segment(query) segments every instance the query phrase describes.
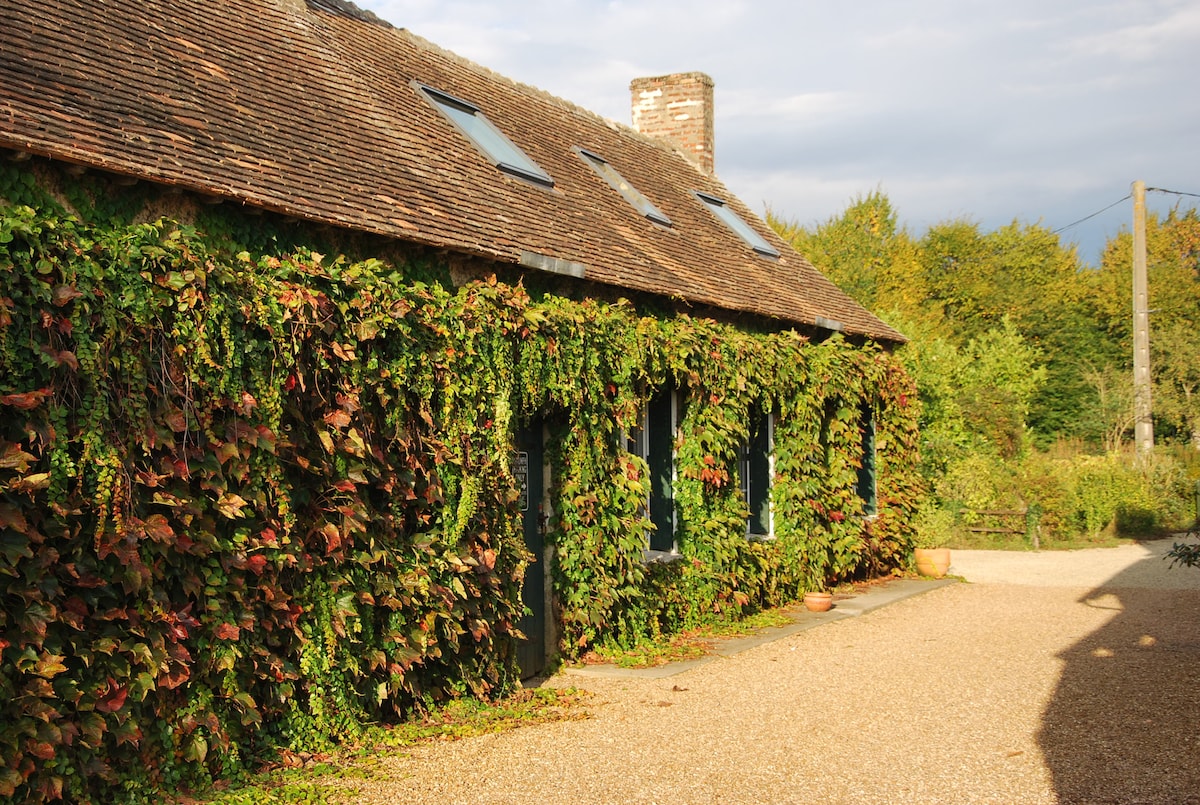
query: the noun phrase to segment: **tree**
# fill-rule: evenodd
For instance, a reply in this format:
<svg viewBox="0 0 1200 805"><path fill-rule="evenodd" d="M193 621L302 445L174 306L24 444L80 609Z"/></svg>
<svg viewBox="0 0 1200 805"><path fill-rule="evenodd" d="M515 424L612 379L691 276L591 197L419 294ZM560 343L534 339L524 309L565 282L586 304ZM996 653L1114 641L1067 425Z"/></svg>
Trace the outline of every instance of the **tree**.
<svg viewBox="0 0 1200 805"><path fill-rule="evenodd" d="M993 418L989 443L1005 443L1002 452L1020 449L1001 435L1029 437L1042 448L1059 439L1077 439L1108 450L1119 446L1125 432L1121 375L1128 372L1131 353L1131 238L1127 230L1110 240L1098 271L1081 264L1076 249L1041 224L1012 223L987 233L969 219L946 220L931 227L917 240L898 224L898 215L885 194L877 191L854 199L843 212L810 229L768 216L777 230L837 284L914 340L945 339L943 344L924 343L926 358L958 349L965 355L972 340L983 342L1009 327L1040 354L1044 375L1020 412L1004 422ZM1152 313L1152 361L1154 368L1156 415L1163 433L1178 433L1200 447L1200 380L1197 376L1200 322L1200 218L1195 210L1175 210L1163 218L1151 214L1147 223ZM934 417L926 424L935 429L929 446L958 444L957 425L938 432L935 422L977 419L990 409L997 417L1004 408L1004 386L979 386L969 395L954 398L959 410L944 421ZM932 411L950 411L933 375L924 378Z"/></svg>
<svg viewBox="0 0 1200 805"><path fill-rule="evenodd" d="M1154 397L1156 414L1179 430L1193 447L1200 450L1200 334L1191 323L1177 320L1153 331L1153 355Z"/></svg>
<svg viewBox="0 0 1200 805"><path fill-rule="evenodd" d="M1084 376L1094 393L1096 404L1090 407L1086 415L1091 420L1084 423L1093 431L1102 434L1102 441L1106 453L1112 453L1119 450L1128 432L1132 429L1134 422L1134 390L1129 369L1118 369L1110 364L1102 367L1088 366Z"/></svg>
<svg viewBox="0 0 1200 805"><path fill-rule="evenodd" d="M1041 362L1041 353L1019 330L1011 319L1003 316L999 326L970 341L964 351L965 361L959 378L962 414L971 428L1005 458L1016 458L1027 446L1027 423L1032 401L1047 378L1047 369Z"/></svg>
<svg viewBox="0 0 1200 805"><path fill-rule="evenodd" d="M906 231L898 226L897 215L887 196L878 190L851 202L841 215L832 217L810 230L795 222L783 221L768 212L768 221L776 231L832 281L857 301L887 318L890 313L903 320L923 327L940 322L942 316L925 284L919 248Z"/></svg>
<svg viewBox="0 0 1200 805"><path fill-rule="evenodd" d="M1177 432L1200 450L1200 310L1200 217L1194 208L1183 213L1176 207L1163 219L1151 212L1147 217L1147 256L1151 318L1151 368L1154 384L1155 419L1165 427L1165 433ZM1104 330L1113 353L1108 361L1127 370L1132 352L1132 291L1130 273L1132 262L1132 236L1125 229L1107 243L1098 272L1086 282L1086 302L1096 323Z"/></svg>

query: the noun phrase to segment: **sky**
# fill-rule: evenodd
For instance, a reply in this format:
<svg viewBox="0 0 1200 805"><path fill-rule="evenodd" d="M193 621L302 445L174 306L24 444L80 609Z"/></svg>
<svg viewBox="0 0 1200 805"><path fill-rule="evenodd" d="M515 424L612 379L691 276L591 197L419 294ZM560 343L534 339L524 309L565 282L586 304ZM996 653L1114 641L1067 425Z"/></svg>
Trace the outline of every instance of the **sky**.
<svg viewBox="0 0 1200 805"><path fill-rule="evenodd" d="M810 227L839 215L854 199L879 190L888 196L902 223L917 238L932 224L955 219L974 221L986 232L1016 221L1060 230L1063 243L1078 243L1081 260L1096 265L1106 239L1132 224L1132 182L1188 195L1151 191L1146 207L1163 215L1176 203L1186 209L1200 205L1200 0L939 0L827 2L800 0L357 0L360 7L479 64L628 125L630 121L629 82L636 77L693 71L707 72L715 81L715 161L717 176L752 209Z"/></svg>

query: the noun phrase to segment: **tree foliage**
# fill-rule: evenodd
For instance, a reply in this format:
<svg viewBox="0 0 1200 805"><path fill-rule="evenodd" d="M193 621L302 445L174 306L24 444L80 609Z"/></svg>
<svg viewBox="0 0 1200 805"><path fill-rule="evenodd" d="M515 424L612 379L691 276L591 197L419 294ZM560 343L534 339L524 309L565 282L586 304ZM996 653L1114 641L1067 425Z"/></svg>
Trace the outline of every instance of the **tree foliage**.
<svg viewBox="0 0 1200 805"><path fill-rule="evenodd" d="M1147 215L1146 234L1150 319L1151 362L1156 426L1161 436L1175 436L1200 448L1200 435L1197 431L1196 356L1200 349L1200 216L1194 208L1186 211L1174 209L1163 219L1152 213ZM1126 369L1131 366L1132 344L1132 288L1129 270L1132 263L1132 235L1125 230L1108 242L1098 271L1092 279L1086 301L1096 320L1102 323L1113 354L1110 363Z"/></svg>
<svg viewBox="0 0 1200 805"><path fill-rule="evenodd" d="M1049 469L1056 459L1036 451L1071 442L1094 452L1119 452L1132 425L1130 236L1126 230L1110 240L1098 269L1081 264L1075 249L1043 226L1015 223L987 232L967 218L933 224L919 239L898 226L896 211L880 191L853 200L842 214L810 229L774 219L775 227L818 266L913 340L898 352L917 383L921 398L921 473L937 504L961 510L1021 508L1035 503L1047 510L1045 521L1055 533L1094 532L1097 516L1139 510L1154 511L1151 520L1163 524L1179 513L1181 479L1166 468L1137 474L1137 484L1102 462L1100 470L1084 461ZM1195 210L1174 210L1163 220L1151 215L1148 224L1155 414L1160 443L1200 445L1200 273L1200 221ZM1104 506L1096 506L1086 488L1088 479L1105 478L1098 486L1117 490ZM927 503L924 518L930 521L946 519ZM1155 484L1173 490L1164 498L1146 491Z"/></svg>

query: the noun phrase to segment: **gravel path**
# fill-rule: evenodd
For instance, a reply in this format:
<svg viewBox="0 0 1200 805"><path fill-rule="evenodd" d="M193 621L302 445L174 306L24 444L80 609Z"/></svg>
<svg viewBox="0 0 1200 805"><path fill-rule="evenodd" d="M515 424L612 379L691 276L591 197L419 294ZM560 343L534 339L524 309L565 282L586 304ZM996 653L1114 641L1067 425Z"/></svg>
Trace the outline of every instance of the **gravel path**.
<svg viewBox="0 0 1200 805"><path fill-rule="evenodd" d="M533 726L497 735L431 745L387 758L357 797L363 803L1002 803L1200 803L1200 569L1166 569L1167 541L1110 549L1029 554L955 551L952 571L973 583L947 585L859 616L838 620L660 679L558 675L548 685L580 687L594 693L588 720Z"/></svg>

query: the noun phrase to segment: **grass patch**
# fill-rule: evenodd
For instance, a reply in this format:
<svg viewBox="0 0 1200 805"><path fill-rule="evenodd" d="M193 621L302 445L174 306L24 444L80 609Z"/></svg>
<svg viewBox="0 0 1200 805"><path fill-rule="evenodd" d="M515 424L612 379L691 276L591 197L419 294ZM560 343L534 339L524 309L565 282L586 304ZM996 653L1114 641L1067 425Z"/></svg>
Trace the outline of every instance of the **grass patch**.
<svg viewBox="0 0 1200 805"><path fill-rule="evenodd" d="M342 770L332 765L321 763L309 768L278 770L262 775L262 779L242 787L211 795L207 798L177 800L179 804L232 805L326 805L349 805L354 802L354 791L346 786L333 783L331 779L341 776Z"/></svg>
<svg viewBox="0 0 1200 805"><path fill-rule="evenodd" d="M366 753L385 748L401 748L425 742L455 740L510 730L526 725L587 718L580 706L590 694L576 689L535 688L521 691L513 696L491 703L473 699L455 700L431 711L423 718L386 728L374 727L368 733Z"/></svg>
<svg viewBox="0 0 1200 805"><path fill-rule="evenodd" d="M537 688L520 691L509 697L492 702L469 699L455 700L431 709L424 715L398 725L370 727L362 741L330 753L307 753L281 752L279 760L254 777L248 784L225 790L212 790L195 798L179 797L174 805L350 805L357 802L355 779L369 779L377 766L372 762L379 754L434 741L449 741L505 731L528 725L588 718L584 705L589 694L574 688Z"/></svg>
<svg viewBox="0 0 1200 805"><path fill-rule="evenodd" d="M631 646L602 646L588 653L583 659L584 664L610 663L623 668L641 668L654 667L673 662L700 658L710 652L715 642L722 639L753 634L763 629L785 625L793 621L784 609L769 609L735 620L723 620L668 636L640 640Z"/></svg>
<svg viewBox="0 0 1200 805"><path fill-rule="evenodd" d="M1151 529L1138 532L1121 532L1112 524L1095 534L1080 533L1049 536L1043 535L1040 540L1039 550L1076 550L1094 548L1107 548L1133 544L1143 541L1168 538L1174 532L1170 529ZM964 532L947 541L946 546L952 549L979 550L1030 551L1034 548L1024 534L1004 534Z"/></svg>

